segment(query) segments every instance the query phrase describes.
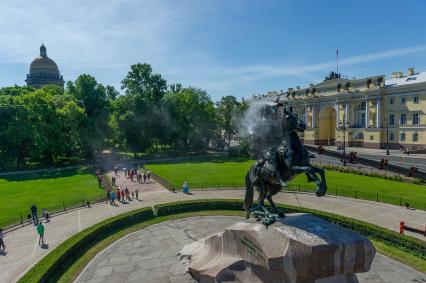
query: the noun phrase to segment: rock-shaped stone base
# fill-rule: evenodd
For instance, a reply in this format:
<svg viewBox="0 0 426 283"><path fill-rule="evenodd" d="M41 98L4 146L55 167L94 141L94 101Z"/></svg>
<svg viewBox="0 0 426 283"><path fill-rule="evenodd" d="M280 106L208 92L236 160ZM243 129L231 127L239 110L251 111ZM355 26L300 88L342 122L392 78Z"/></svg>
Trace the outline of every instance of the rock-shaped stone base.
<svg viewBox="0 0 426 283"><path fill-rule="evenodd" d="M253 219L235 224L229 227L224 232L219 233L185 246L179 254L182 261L188 266L188 270L197 282L264 282L273 283L277 282L296 283L357 282L356 273L369 271L375 255L375 249L367 238L359 234L326 221L318 217L308 214L288 214L285 218L267 227Z"/></svg>

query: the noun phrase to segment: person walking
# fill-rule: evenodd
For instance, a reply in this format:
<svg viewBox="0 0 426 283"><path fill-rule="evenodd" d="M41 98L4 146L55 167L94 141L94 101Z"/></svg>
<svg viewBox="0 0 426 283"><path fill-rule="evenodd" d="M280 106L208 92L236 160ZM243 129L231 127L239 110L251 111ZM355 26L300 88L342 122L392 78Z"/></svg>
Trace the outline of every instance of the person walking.
<svg viewBox="0 0 426 283"><path fill-rule="evenodd" d="M33 204L30 209L32 218L34 225L37 225L38 221L37 210L37 208L35 204Z"/></svg>
<svg viewBox="0 0 426 283"><path fill-rule="evenodd" d="M149 170L147 173L147 178L149 182L150 184L151 182L151 173Z"/></svg>
<svg viewBox="0 0 426 283"><path fill-rule="evenodd" d="M137 188L135 191L137 201L138 199L139 201L138 195L139 197L139 191Z"/></svg>
<svg viewBox="0 0 426 283"><path fill-rule="evenodd" d="M121 189L117 188L117 200L120 201L121 201L120 194L120 190Z"/></svg>
<svg viewBox="0 0 426 283"><path fill-rule="evenodd" d="M2 250L3 252L6 248L6 247L4 243L4 239L3 241L4 237L3 230L4 229L0 228L0 247Z"/></svg>
<svg viewBox="0 0 426 283"><path fill-rule="evenodd" d="M125 193L124 188L121 192L121 200L123 204L125 201Z"/></svg>
<svg viewBox="0 0 426 283"><path fill-rule="evenodd" d="M145 185L147 177L147 176L145 172L143 174L143 182Z"/></svg>
<svg viewBox="0 0 426 283"><path fill-rule="evenodd" d="M115 196L116 198L115 193L116 192L112 191L110 197L111 197L110 204L115 206L116 205L115 202Z"/></svg>
<svg viewBox="0 0 426 283"><path fill-rule="evenodd" d="M44 235L45 229L42 223L43 222L39 222L37 226L37 232L39 235L39 246L41 241L42 245L44 245Z"/></svg>
<svg viewBox="0 0 426 283"><path fill-rule="evenodd" d="M108 190L107 193L106 203L107 205L109 201L111 205L111 191Z"/></svg>

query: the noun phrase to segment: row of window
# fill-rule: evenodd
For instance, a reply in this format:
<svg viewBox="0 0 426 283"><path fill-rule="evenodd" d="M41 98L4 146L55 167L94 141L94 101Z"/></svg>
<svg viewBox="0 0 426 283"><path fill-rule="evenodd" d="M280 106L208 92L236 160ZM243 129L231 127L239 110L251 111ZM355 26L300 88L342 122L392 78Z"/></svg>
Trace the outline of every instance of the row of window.
<svg viewBox="0 0 426 283"><path fill-rule="evenodd" d="M413 97L413 103L419 103L419 98L420 97L417 96ZM406 102L406 97L401 97L400 100L401 104L405 104ZM389 101L390 104L394 104L394 98L390 98Z"/></svg>
<svg viewBox="0 0 426 283"><path fill-rule="evenodd" d="M412 135L412 140L413 142L417 142L418 140L418 133L416 132L415 131ZM406 135L403 131L401 134L400 132L400 140L402 141L406 141ZM394 133L390 133L389 135L389 139L390 141L394 141L395 137L394 138Z"/></svg>
<svg viewBox="0 0 426 283"><path fill-rule="evenodd" d="M418 140L418 133L416 132L415 131L412 135L412 140L413 142L417 142ZM404 132L400 133L400 141L406 141L406 134L407 133ZM357 139L363 139L364 137L363 133L359 133L354 137ZM394 133L389 133L389 139L390 141L394 141L395 137ZM374 140L374 136L372 135L369 136L370 140Z"/></svg>
<svg viewBox="0 0 426 283"><path fill-rule="evenodd" d="M420 123L420 118L418 113L413 113L412 116L412 125L419 125ZM405 114L400 114L399 124L402 125L406 125L407 123L407 115ZM390 126L395 125L395 115L393 114L389 114L388 119L388 123Z"/></svg>

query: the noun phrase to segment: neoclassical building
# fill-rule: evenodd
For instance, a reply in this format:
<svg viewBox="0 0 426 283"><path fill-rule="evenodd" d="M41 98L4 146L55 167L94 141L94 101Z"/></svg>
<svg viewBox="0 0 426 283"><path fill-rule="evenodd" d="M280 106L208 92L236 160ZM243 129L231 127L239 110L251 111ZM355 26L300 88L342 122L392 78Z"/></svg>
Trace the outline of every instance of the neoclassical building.
<svg viewBox="0 0 426 283"><path fill-rule="evenodd" d="M301 135L306 144L325 145L342 145L344 139L347 146L375 148L386 148L387 144L392 148L398 148L402 147L417 150L426 150L426 72L415 72L414 68L409 68L407 73L397 72L393 73L391 78L387 79L383 75L357 79L345 79L332 72L323 82L305 88L289 88L285 94L287 103L291 105L307 125L307 130ZM278 92L271 92L272 97Z"/></svg>
<svg viewBox="0 0 426 283"><path fill-rule="evenodd" d="M40 88L45 85L50 84L56 84L62 87L64 86L64 81L62 76L59 71L57 64L51 59L47 56L47 52L46 47L42 44L40 47L40 56L36 57L32 62L30 66L30 70L25 81L28 86L32 86L38 88Z"/></svg>

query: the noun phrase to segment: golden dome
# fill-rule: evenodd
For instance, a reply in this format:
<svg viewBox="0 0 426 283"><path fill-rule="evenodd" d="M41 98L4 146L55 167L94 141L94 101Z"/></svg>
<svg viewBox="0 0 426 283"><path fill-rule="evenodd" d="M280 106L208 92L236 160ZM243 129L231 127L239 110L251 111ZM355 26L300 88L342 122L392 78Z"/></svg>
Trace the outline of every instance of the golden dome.
<svg viewBox="0 0 426 283"><path fill-rule="evenodd" d="M63 77L60 74L59 69L56 63L51 59L47 56L46 47L42 44L40 47L40 56L37 57L31 62L29 74L27 74L26 82L28 86L32 86L38 88L48 84L57 84L63 87L64 83Z"/></svg>
<svg viewBox="0 0 426 283"><path fill-rule="evenodd" d="M36 57L31 63L30 68L30 74L32 70L37 71L35 70L39 71L41 69L52 71L55 71L59 73L59 70L57 64L51 59L47 57L43 57L39 56L40 57Z"/></svg>
<svg viewBox="0 0 426 283"><path fill-rule="evenodd" d="M43 44L40 48L40 56L36 57L31 63L30 68L30 74L33 73L42 73L59 74L59 70L57 64L51 59L47 56L46 48Z"/></svg>

